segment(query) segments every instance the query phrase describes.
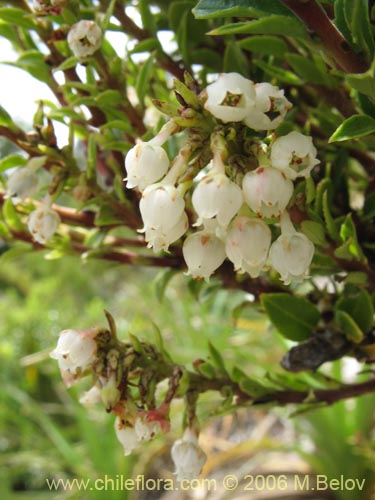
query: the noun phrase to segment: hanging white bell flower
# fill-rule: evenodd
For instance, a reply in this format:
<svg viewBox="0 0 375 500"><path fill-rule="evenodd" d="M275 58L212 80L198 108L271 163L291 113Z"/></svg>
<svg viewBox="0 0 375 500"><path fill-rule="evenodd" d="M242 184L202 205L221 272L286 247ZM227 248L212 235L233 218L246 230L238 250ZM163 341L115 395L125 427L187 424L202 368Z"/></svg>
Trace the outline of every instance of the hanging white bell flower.
<svg viewBox="0 0 375 500"><path fill-rule="evenodd" d="M87 368L91 366L95 359L97 348L95 337L97 330L94 329L90 330L65 330L60 333L56 348L50 354L50 358L57 360L63 380L68 387L72 385Z"/></svg>
<svg viewBox="0 0 375 500"><path fill-rule="evenodd" d="M87 391L83 393L79 399L79 402L83 405L89 407L101 402L101 391L99 387L95 385L92 388Z"/></svg>
<svg viewBox="0 0 375 500"><path fill-rule="evenodd" d="M34 239L37 243L45 244L53 235L56 232L61 221L60 216L51 207L51 201L48 195L39 208L38 208L30 214L28 221L28 228Z"/></svg>
<svg viewBox="0 0 375 500"><path fill-rule="evenodd" d="M147 229L145 232L145 239L148 243L148 247L153 249L154 252L157 253L161 251L168 251L169 246L180 238L185 234L188 229L189 225L189 221L187 216L184 211L174 226L168 229L164 229L163 227L153 228Z"/></svg>
<svg viewBox="0 0 375 500"><path fill-rule="evenodd" d="M278 217L284 211L290 200L293 193L293 183L280 171L272 167L260 167L254 171L249 172L244 176L243 185L244 198L249 207L260 217Z"/></svg>
<svg viewBox="0 0 375 500"><path fill-rule="evenodd" d="M117 438L123 447L125 456L129 456L139 445L139 439L133 427L129 427L125 426L120 417L116 417L115 424L115 430Z"/></svg>
<svg viewBox="0 0 375 500"><path fill-rule="evenodd" d="M239 216L233 222L228 232L226 243L226 255L233 263L236 271L244 272L248 272L252 278L258 277L267 259L271 241L271 232L268 226L262 220L251 218L244 216Z"/></svg>
<svg viewBox="0 0 375 500"><path fill-rule="evenodd" d="M182 250L185 262L188 268L187 275L191 275L193 279L200 279L202 278L208 281L210 277L220 266L224 261L226 256L225 251L225 246L222 240L217 237L214 230L205 228L204 230L191 234L185 239Z"/></svg>
<svg viewBox="0 0 375 500"><path fill-rule="evenodd" d="M198 184L194 190L192 197L192 204L198 216L198 219L195 225L198 226L203 224L208 219L216 218L219 225L226 227L241 207L243 202L243 196L241 188L233 182L223 173L213 170L209 174L204 177Z"/></svg>
<svg viewBox="0 0 375 500"><path fill-rule="evenodd" d="M298 132L293 131L286 135L276 139L271 147L271 153L270 157L272 166L285 173L288 178L293 180L299 177L309 178L312 168L320 162L316 157L317 151L313 144L312 137L304 135Z"/></svg>
<svg viewBox="0 0 375 500"><path fill-rule="evenodd" d="M178 481L194 479L198 477L206 461L206 456L202 449L200 448L196 434L192 429L187 428L184 433L182 438L176 441L173 445L171 451L171 456L176 469L175 473Z"/></svg>
<svg viewBox="0 0 375 500"><path fill-rule="evenodd" d="M245 78L239 74L234 72L220 74L217 80L213 83L207 86L206 90L207 94L207 100L204 107L214 116L224 122L235 122L243 120L249 114L249 110L253 107L255 100L255 94L253 82Z"/></svg>
<svg viewBox="0 0 375 500"><path fill-rule="evenodd" d="M141 192L148 186L158 181L167 173L170 161L166 152L161 146L153 145L149 143L141 142L129 150L125 159L125 166L127 173L127 184L126 186L128 189L138 187Z"/></svg>
<svg viewBox="0 0 375 500"><path fill-rule="evenodd" d="M102 32L99 26L94 21L86 20L82 20L71 27L67 37L67 41L70 48L75 56L80 59L84 58L93 54L100 48L102 41Z"/></svg>
<svg viewBox="0 0 375 500"><path fill-rule="evenodd" d="M139 441L150 441L160 430L160 426L159 422L153 421L149 422L146 420L138 417L135 422L134 429L136 434Z"/></svg>
<svg viewBox="0 0 375 500"><path fill-rule="evenodd" d="M296 231L290 220L289 215L286 211L281 218L281 236L271 245L270 252L270 258L272 266L280 275L282 281L288 286L292 281L299 282L308 277L309 268L314 254L314 245L304 234Z"/></svg>
<svg viewBox="0 0 375 500"><path fill-rule="evenodd" d="M24 199L32 196L37 192L39 180L36 171L45 164L46 159L45 155L40 157L36 157L29 160L24 167L19 167L11 173L7 181L7 190L5 196L7 198L11 198L24 200Z"/></svg>
<svg viewBox="0 0 375 500"><path fill-rule="evenodd" d="M273 130L281 124L287 112L293 105L288 101L284 95L284 91L266 82L255 84L255 89L256 97L254 106L246 116L244 120L244 123L255 130Z"/></svg>
<svg viewBox="0 0 375 500"><path fill-rule="evenodd" d="M170 244L177 240L186 232L188 224L187 216L184 211L185 205L184 199L173 185L159 183L150 185L144 190L140 204L140 210L144 226L140 232L144 232L146 241L149 243L148 247L153 247L155 252L161 249L166 250Z"/></svg>

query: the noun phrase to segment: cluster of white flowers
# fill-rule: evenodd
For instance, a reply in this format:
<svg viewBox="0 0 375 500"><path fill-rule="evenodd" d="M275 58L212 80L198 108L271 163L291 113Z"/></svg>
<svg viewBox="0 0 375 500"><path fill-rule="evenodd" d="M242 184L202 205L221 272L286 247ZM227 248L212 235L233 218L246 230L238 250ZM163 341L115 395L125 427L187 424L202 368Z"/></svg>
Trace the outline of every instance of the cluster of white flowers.
<svg viewBox="0 0 375 500"><path fill-rule="evenodd" d="M107 376L102 373L97 377L94 385L80 397L80 403L86 406L91 406L99 402L103 403L107 411L115 414L115 432L118 440L123 448L125 457L129 455L141 445L141 443L150 441L159 433L169 429L169 403L163 403L156 409L140 409L129 394L125 398L121 398L119 387L122 383L116 375L116 364L109 361L113 354L113 361L118 358L113 349L108 352L109 358L107 358L109 370ZM84 330L70 330L60 332L56 348L50 353L50 357L57 360L63 380L67 387L71 386L84 376L95 373L95 367L103 367L100 348L101 342L100 335L102 331L98 329ZM187 427L181 439L177 440L172 447L171 454L176 470L177 480L192 479L198 476L207 458L198 443L198 432Z"/></svg>
<svg viewBox="0 0 375 500"><path fill-rule="evenodd" d="M269 136L262 143L257 136L252 145L258 159L258 168L244 172L242 176L235 175L226 161L227 155L225 138L214 130L211 137L212 159L190 185L179 181L188 168L189 157L183 149L171 163L163 145L176 130L172 119L150 142L140 142L128 152L125 162L128 188L138 188L142 193L140 210L144 226L142 231L149 246L156 252L165 251L188 231L189 223L186 211L186 204L191 202L196 218L192 225L201 229L188 235L183 244L183 255L190 275L194 278L208 279L227 257L234 265L235 270L248 273L253 279L270 266L278 272L284 283L289 284L292 280L298 282L307 276L314 252L314 246L304 234L296 231L291 222L287 209L294 192L294 181L298 178L309 178L312 170L319 162L311 137L295 131L279 137ZM280 125L291 105L284 95L284 91L268 83L256 84L236 73L221 74L218 79L206 88L204 109L224 124L238 122L257 131L270 131ZM271 224L279 224L281 235L272 243Z"/></svg>

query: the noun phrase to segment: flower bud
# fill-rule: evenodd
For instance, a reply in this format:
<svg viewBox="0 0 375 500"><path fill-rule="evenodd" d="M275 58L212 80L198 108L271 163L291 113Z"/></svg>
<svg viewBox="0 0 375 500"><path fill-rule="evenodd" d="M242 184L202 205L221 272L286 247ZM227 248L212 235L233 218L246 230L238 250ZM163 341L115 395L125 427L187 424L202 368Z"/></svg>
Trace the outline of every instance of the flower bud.
<svg viewBox="0 0 375 500"><path fill-rule="evenodd" d="M239 186L233 182L223 173L210 173L199 182L194 191L192 197L192 203L194 208L198 215L198 219L195 225L199 226L204 223L206 219L210 219L215 217L220 226L227 227L240 208L243 202L243 195Z"/></svg>
<svg viewBox="0 0 375 500"><path fill-rule="evenodd" d="M103 386L100 392L101 394L101 399L107 411L111 411L116 405L120 399L120 392L117 386L117 382L115 373L112 373L108 380Z"/></svg>
<svg viewBox="0 0 375 500"><path fill-rule="evenodd" d="M80 59L84 58L93 54L100 48L102 41L102 32L99 26L95 22L87 20L81 20L70 28L67 38L68 45L76 57Z"/></svg>
<svg viewBox="0 0 375 500"><path fill-rule="evenodd" d="M178 481L194 479L198 477L206 461L206 456L202 449L199 446L197 437L192 429L187 428L184 433L183 437L174 443L171 450L171 456L176 469L175 473Z"/></svg>
<svg viewBox="0 0 375 500"><path fill-rule="evenodd" d="M272 145L271 150L271 163L273 167L278 169L284 173L286 177L292 180L298 177L309 177L312 168L320 162L316 157L317 151L313 144L312 137L304 135L298 132L293 131L286 135L276 139Z"/></svg>
<svg viewBox="0 0 375 500"><path fill-rule="evenodd" d="M270 257L272 266L280 275L282 280L286 285L290 284L292 280L299 282L308 276L309 267L311 263L314 253L314 245L304 234L296 231L293 226L286 211L281 218L281 227L282 235L271 245L270 252Z"/></svg>
<svg viewBox="0 0 375 500"><path fill-rule="evenodd" d="M69 388L85 370L94 362L97 349L97 345L95 339L96 330L64 330L59 335L57 346L50 354L50 357L57 360L63 380Z"/></svg>
<svg viewBox="0 0 375 500"><path fill-rule="evenodd" d="M232 121L236 122L244 119L248 115L250 110L254 104L255 96L254 86L253 82L236 73L224 73L219 75L218 79L213 83L207 86L206 90L207 94L207 99L205 107L212 115L226 123Z"/></svg>
<svg viewBox="0 0 375 500"><path fill-rule="evenodd" d="M142 191L149 185L154 183L163 177L167 173L170 161L167 154L161 146L157 146L146 143L140 143L130 149L125 158L125 166L127 173L127 184L126 186L128 189L137 187Z"/></svg>
<svg viewBox="0 0 375 500"><path fill-rule="evenodd" d="M139 444L139 440L134 428L125 426L120 417L116 417L115 424L115 430L117 438L123 447L125 456L129 456L133 450L137 448Z"/></svg>
<svg viewBox="0 0 375 500"><path fill-rule="evenodd" d="M30 214L28 222L28 228L34 239L37 243L45 244L53 235L56 232L61 221L59 215L49 206L48 202L44 202L34 211Z"/></svg>
<svg viewBox="0 0 375 500"><path fill-rule="evenodd" d="M260 217L278 217L285 209L293 193L293 183L288 179L286 179L285 175L275 168L269 167L259 167L259 168L246 174L243 180L243 189L245 201L252 210Z"/></svg>
<svg viewBox="0 0 375 500"><path fill-rule="evenodd" d="M272 130L279 126L282 122L287 112L293 105L288 101L284 95L284 91L268 83L264 82L264 83L255 84L255 89L256 97L254 106L245 117L244 123L255 130Z"/></svg>
<svg viewBox="0 0 375 500"><path fill-rule="evenodd" d="M248 272L252 278L258 277L265 263L268 256L269 249L271 242L271 232L268 226L262 221L244 216L239 216L233 222L228 232L226 243L226 252L227 256L233 263L236 271L244 272Z"/></svg>
<svg viewBox="0 0 375 500"><path fill-rule="evenodd" d="M207 231L206 229L189 235L184 242L183 247L183 254L185 262L188 268L187 274L192 276L195 279L203 278L207 281L214 272L224 261L226 256L224 243L211 231Z"/></svg>

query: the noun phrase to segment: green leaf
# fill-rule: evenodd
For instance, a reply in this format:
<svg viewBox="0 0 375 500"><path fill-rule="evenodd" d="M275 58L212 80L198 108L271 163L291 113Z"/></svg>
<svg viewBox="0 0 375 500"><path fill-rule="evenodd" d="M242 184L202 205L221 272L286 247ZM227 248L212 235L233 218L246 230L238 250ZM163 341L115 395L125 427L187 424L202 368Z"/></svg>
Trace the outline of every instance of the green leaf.
<svg viewBox="0 0 375 500"><path fill-rule="evenodd" d="M287 53L288 47L284 40L275 36L262 36L253 36L236 42L243 49L253 52L257 54L261 54L277 56L283 56L286 51Z"/></svg>
<svg viewBox="0 0 375 500"><path fill-rule="evenodd" d="M224 55L223 62L223 71L228 73L231 72L235 72L243 75L244 76L248 76L248 65L247 60L242 51L239 45L235 41L231 41L227 43Z"/></svg>
<svg viewBox="0 0 375 500"><path fill-rule="evenodd" d="M201 108L201 104L199 100L197 95L191 90L182 82L174 78L173 82L173 86L175 90L183 99L187 105L193 108L198 110Z"/></svg>
<svg viewBox="0 0 375 500"><path fill-rule="evenodd" d="M18 213L15 208L12 201L8 197L5 201L3 205L3 216L6 223L10 228L14 230L23 232L25 228Z"/></svg>
<svg viewBox="0 0 375 500"><path fill-rule="evenodd" d="M258 398L263 396L270 392L271 391L267 388L263 387L258 381L246 376L243 378L241 378L238 384L241 390L247 394L254 398Z"/></svg>
<svg viewBox="0 0 375 500"><path fill-rule="evenodd" d="M291 340L298 341L304 340L308 338L320 319L320 314L317 308L304 298L282 293L274 293L270 294L261 294L261 302L268 315L270 320L279 332L285 337Z"/></svg>
<svg viewBox="0 0 375 500"><path fill-rule="evenodd" d="M367 54L370 60L372 60L374 53L374 41L370 21L368 0L346 0L344 3L344 12L346 23L350 28L353 42Z"/></svg>
<svg viewBox="0 0 375 500"><path fill-rule="evenodd" d="M359 244L355 225L352 219L352 215L348 214L345 219L340 228L340 236L348 251L350 255L350 258L356 258L358 261L365 258L362 250Z"/></svg>
<svg viewBox="0 0 375 500"><path fill-rule="evenodd" d="M131 54L145 52L151 52L156 49L160 47L160 44L157 38L150 38L143 40L135 45L133 49L129 52Z"/></svg>
<svg viewBox="0 0 375 500"><path fill-rule="evenodd" d="M336 84L336 80L328 74L327 75L327 70L323 62L320 58L313 60L307 59L306 57L296 54L287 54L285 58L287 61L298 75L307 82L316 84L320 85L333 86Z"/></svg>
<svg viewBox="0 0 375 500"><path fill-rule="evenodd" d="M151 9L152 8L150 4L149 0L139 0L138 5L138 6L140 13L143 27L148 31L152 33L156 33L156 26L155 17L152 12Z"/></svg>
<svg viewBox="0 0 375 500"><path fill-rule="evenodd" d="M302 232L316 245L324 247L328 245L327 241L325 237L325 230L323 225L314 221L304 220L301 225Z"/></svg>
<svg viewBox="0 0 375 500"><path fill-rule="evenodd" d="M335 309L343 311L350 315L364 333L368 332L372 329L374 322L374 307L370 296L366 290L362 289L356 289L355 291L344 295L339 298L335 305Z"/></svg>
<svg viewBox="0 0 375 500"><path fill-rule="evenodd" d="M16 132L20 130L13 121L11 117L7 111L0 105L0 126L3 126L8 128L11 130Z"/></svg>
<svg viewBox="0 0 375 500"><path fill-rule="evenodd" d="M19 155L13 154L1 159L0 162L0 172L2 172L14 167L21 166L25 165L27 163L27 159Z"/></svg>
<svg viewBox="0 0 375 500"><path fill-rule="evenodd" d="M139 101L143 104L145 96L147 92L147 86L149 78L150 78L153 67L154 61L154 56L155 55L151 54L141 67L136 80L135 87Z"/></svg>
<svg viewBox="0 0 375 500"><path fill-rule="evenodd" d="M335 23L338 28L345 38L347 42L355 48L353 42L349 26L346 20L345 15L345 4L347 0L335 0L334 6L335 18Z"/></svg>
<svg viewBox="0 0 375 500"><path fill-rule="evenodd" d="M38 80L51 85L52 81L51 73L51 69L46 63L44 59L44 55L37 50L29 50L21 55L16 62L5 62L4 64L17 67L22 69L28 72L32 76Z"/></svg>
<svg viewBox="0 0 375 500"><path fill-rule="evenodd" d="M375 131L375 120L367 115L354 115L344 121L336 130L333 135L329 139L329 143L349 140L355 138L362 137L370 134Z"/></svg>
<svg viewBox="0 0 375 500"><path fill-rule="evenodd" d="M111 0L106 11L104 16L101 22L101 28L103 31L104 33L108 28L108 26L110 22L110 18L112 17L114 9L116 2L116 0Z"/></svg>
<svg viewBox="0 0 375 500"><path fill-rule="evenodd" d="M6 7L2 7L0 10L0 19L12 25L21 27L26 29L31 30L35 29L35 23L31 16L27 14L26 10L16 8Z"/></svg>
<svg viewBox="0 0 375 500"><path fill-rule="evenodd" d="M359 92L375 100L375 87L374 68L373 64L370 69L366 72L361 74L350 74L346 76L347 83Z"/></svg>
<svg viewBox="0 0 375 500"><path fill-rule="evenodd" d="M70 56L61 63L58 67L54 68L54 72L60 71L64 71L70 69L74 67L78 64L79 59L75 56Z"/></svg>
<svg viewBox="0 0 375 500"><path fill-rule="evenodd" d="M292 85L303 85L303 80L293 73L291 71L285 70L277 66L258 60L260 61L254 61L254 63L257 67L261 68L264 72L272 77L277 78L280 82Z"/></svg>
<svg viewBox="0 0 375 500"><path fill-rule="evenodd" d="M95 99L96 101L98 106L102 108L108 108L115 107L123 101L123 97L119 91L111 89L108 89L103 92L96 95Z"/></svg>
<svg viewBox="0 0 375 500"><path fill-rule="evenodd" d="M326 223L326 228L329 235L335 241L339 240L339 232L335 221L331 213L331 205L330 201L329 192L327 188L322 195L322 207L324 219Z"/></svg>
<svg viewBox="0 0 375 500"><path fill-rule="evenodd" d="M211 360L216 367L221 371L226 373L226 370L223 358L222 357L218 350L215 348L211 342L208 343L208 344L210 355Z"/></svg>
<svg viewBox="0 0 375 500"><path fill-rule="evenodd" d="M280 14L286 16L290 16L292 15L289 9L285 7L277 0L200 0L193 10L193 13L197 19L202 19L226 17L240 17L253 16L258 11L270 14Z"/></svg>
<svg viewBox="0 0 375 500"><path fill-rule="evenodd" d="M354 343L358 343L362 341L364 337L364 335L362 331L357 324L349 314L344 311L340 310L335 310L335 321L339 327L343 332L348 339Z"/></svg>
<svg viewBox="0 0 375 500"><path fill-rule="evenodd" d="M305 37L306 33L305 29L301 22L295 18L290 18L283 16L272 15L267 17L252 21L227 24L213 30L208 33L210 35L218 35L222 36L226 35L243 34L255 34L278 35L285 35L285 33L293 37Z"/></svg>

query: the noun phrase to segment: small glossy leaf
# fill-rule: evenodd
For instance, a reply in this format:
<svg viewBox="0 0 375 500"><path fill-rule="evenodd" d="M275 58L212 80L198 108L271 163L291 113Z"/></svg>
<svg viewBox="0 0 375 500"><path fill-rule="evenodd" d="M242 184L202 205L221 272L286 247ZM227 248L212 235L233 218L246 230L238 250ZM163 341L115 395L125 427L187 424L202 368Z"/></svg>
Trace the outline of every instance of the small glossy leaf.
<svg viewBox="0 0 375 500"><path fill-rule="evenodd" d="M224 372L226 372L224 361L221 355L217 349L215 348L211 342L208 344L210 355L211 360L218 369Z"/></svg>
<svg viewBox="0 0 375 500"><path fill-rule="evenodd" d="M335 315L335 320L337 324L342 330L347 338L354 343L358 343L362 341L364 337L364 335L362 331L357 324L349 314L344 311L340 310L336 310Z"/></svg>
<svg viewBox="0 0 375 500"><path fill-rule="evenodd" d="M257 54L263 54L277 56L283 56L288 49L288 47L284 40L275 36L267 36L252 36L239 41L237 43L240 47L246 50L253 52Z"/></svg>
<svg viewBox="0 0 375 500"><path fill-rule="evenodd" d="M281 35L288 33L289 36L298 37L303 37L307 35L304 27L300 21L295 18L289 18L287 17L274 15L252 21L226 24L209 32L208 35L219 35L250 34Z"/></svg>
<svg viewBox="0 0 375 500"><path fill-rule="evenodd" d="M137 77L135 86L139 101L142 103L147 92L147 84L152 72L154 61L154 56L152 53L147 60L142 65Z"/></svg>
<svg viewBox="0 0 375 500"><path fill-rule="evenodd" d="M285 337L291 340L298 341L304 340L308 338L320 319L320 314L317 308L305 299L287 294L281 293L273 293L271 294L261 294L261 301L268 315L270 320L279 332Z"/></svg>
<svg viewBox="0 0 375 500"><path fill-rule="evenodd" d="M285 7L277 0L200 0L193 10L193 13L197 19L202 19L224 17L240 17L253 16L258 11L270 14L280 14L286 16L290 16L292 15L289 9Z"/></svg>
<svg viewBox="0 0 375 500"><path fill-rule="evenodd" d="M350 315L364 333L369 332L373 326L374 322L374 307L370 296L366 290L362 289L357 289L352 293L344 295L338 299L335 305L335 309L343 311Z"/></svg>
<svg viewBox="0 0 375 500"><path fill-rule="evenodd" d="M314 221L307 220L302 222L301 227L302 231L309 239L311 241L316 245L324 247L328 245L327 241L325 237L325 230L323 225Z"/></svg>
<svg viewBox="0 0 375 500"><path fill-rule="evenodd" d="M362 137L370 134L375 131L375 120L367 115L354 115L344 121L337 129L334 133L329 139L329 143L349 140L355 138Z"/></svg>

